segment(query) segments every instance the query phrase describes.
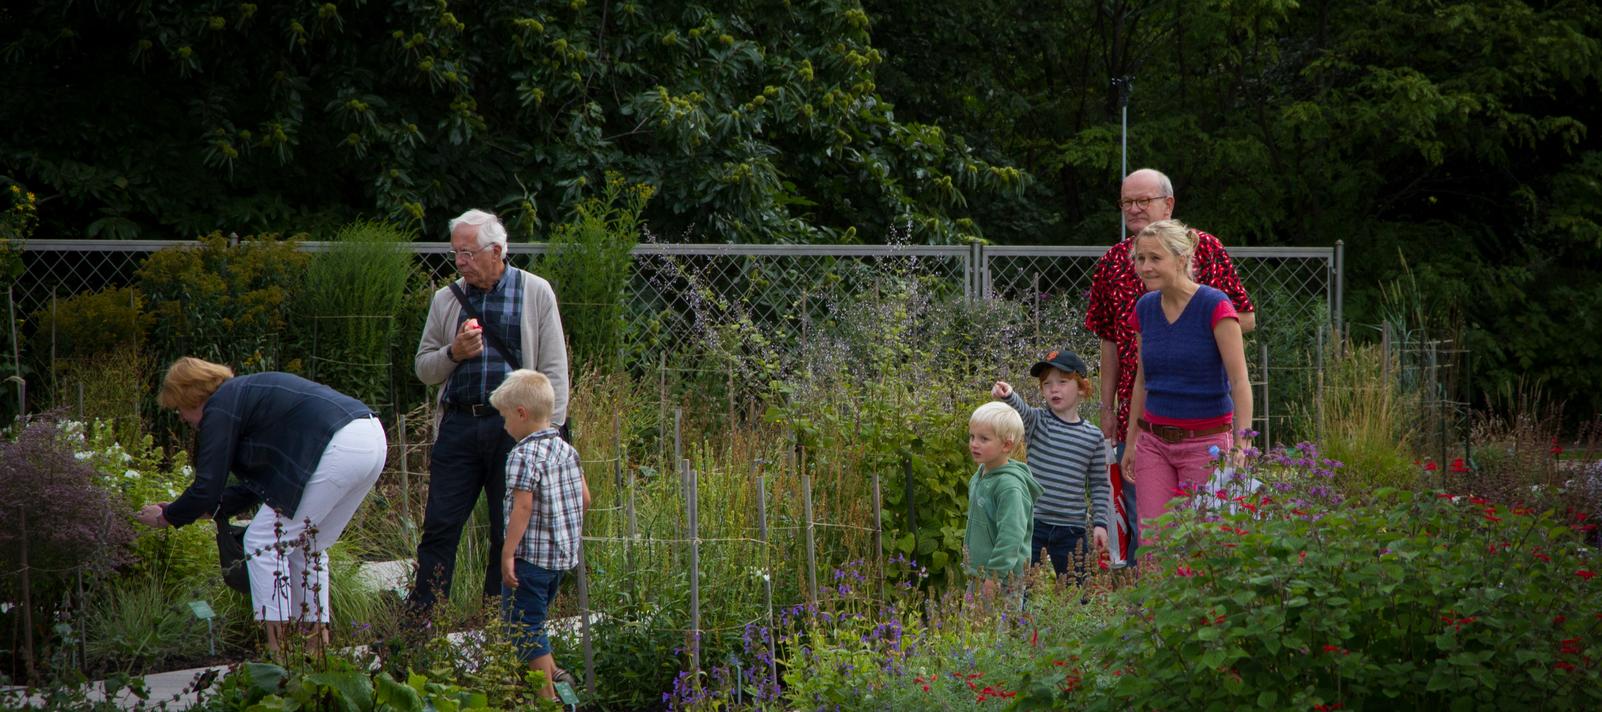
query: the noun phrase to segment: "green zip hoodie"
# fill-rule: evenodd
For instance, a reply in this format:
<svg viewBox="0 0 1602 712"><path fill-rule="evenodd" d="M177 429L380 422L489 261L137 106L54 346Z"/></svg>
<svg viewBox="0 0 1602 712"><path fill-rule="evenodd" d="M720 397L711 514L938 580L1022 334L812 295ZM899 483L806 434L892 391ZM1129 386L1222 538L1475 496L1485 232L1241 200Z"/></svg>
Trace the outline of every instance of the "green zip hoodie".
<svg viewBox="0 0 1602 712"><path fill-rule="evenodd" d="M968 518L965 541L969 557L968 573L973 576L1002 579L1010 575L1022 575L1028 566L1033 533L1033 505L1044 491L1026 464L1010 459L1005 465L989 472L981 465L970 480Z"/></svg>

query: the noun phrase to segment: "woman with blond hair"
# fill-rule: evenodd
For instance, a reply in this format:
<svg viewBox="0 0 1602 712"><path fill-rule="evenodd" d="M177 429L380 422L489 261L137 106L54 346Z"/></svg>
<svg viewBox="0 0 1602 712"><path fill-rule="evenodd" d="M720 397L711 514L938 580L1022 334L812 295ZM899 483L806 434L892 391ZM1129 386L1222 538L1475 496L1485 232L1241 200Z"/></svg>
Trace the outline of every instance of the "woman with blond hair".
<svg viewBox="0 0 1602 712"><path fill-rule="evenodd" d="M317 649L328 642L329 604L329 565L326 551L338 538L381 473L387 452L386 435L374 412L363 403L325 386L288 373L267 372L236 377L229 367L186 356L171 364L157 399L162 407L176 409L183 420L198 431L194 481L174 502L149 504L136 517L151 527L180 526L214 515L223 499L251 496L264 502L246 530L244 540L254 616L266 626L270 651L283 655L290 623L301 623L308 648ZM226 486L230 472L241 482L231 489Z"/></svg>
<svg viewBox="0 0 1602 712"><path fill-rule="evenodd" d="M1137 508L1142 521L1162 515L1177 491L1206 485L1212 469L1210 450L1215 446L1238 466L1249 443L1253 404L1239 317L1227 294L1194 281L1190 262L1198 243L1198 234L1176 219L1151 223L1138 233L1130 249L1136 272L1149 291L1139 298L1130 323L1136 332L1139 358L1131 401L1127 447L1121 466L1125 479L1138 483Z"/></svg>

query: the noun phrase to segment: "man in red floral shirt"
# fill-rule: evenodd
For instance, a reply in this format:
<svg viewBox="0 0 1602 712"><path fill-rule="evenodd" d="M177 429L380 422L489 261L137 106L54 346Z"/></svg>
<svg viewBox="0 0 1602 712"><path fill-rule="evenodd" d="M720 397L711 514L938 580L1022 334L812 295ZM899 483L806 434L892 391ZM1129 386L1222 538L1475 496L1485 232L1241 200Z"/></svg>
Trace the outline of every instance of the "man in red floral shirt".
<svg viewBox="0 0 1602 712"><path fill-rule="evenodd" d="M1119 204L1123 214L1127 237L1109 249L1096 264L1084 326L1100 337L1100 391L1103 395L1099 422L1104 436L1117 443L1115 458L1121 461L1128 425L1129 407L1138 359L1136 335L1129 318L1145 289L1134 268L1130 253L1133 237L1151 223L1171 218L1176 203L1171 180L1158 170L1143 168L1130 173L1123 182ZM1228 295L1237 311L1243 333L1255 329L1255 307L1240 282L1232 262L1219 240L1209 233L1198 231L1200 239L1191 263L1197 283L1219 289ZM1135 484L1126 479L1121 486L1131 543L1123 558L1131 563L1138 543L1138 518L1135 514Z"/></svg>

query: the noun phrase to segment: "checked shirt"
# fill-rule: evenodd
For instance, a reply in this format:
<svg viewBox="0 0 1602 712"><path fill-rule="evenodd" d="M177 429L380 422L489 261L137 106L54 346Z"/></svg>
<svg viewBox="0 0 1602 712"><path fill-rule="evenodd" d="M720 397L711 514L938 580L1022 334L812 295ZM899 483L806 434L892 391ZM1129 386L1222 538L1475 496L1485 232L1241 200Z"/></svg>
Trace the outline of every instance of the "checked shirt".
<svg viewBox="0 0 1602 712"><path fill-rule="evenodd" d="M578 565L584 512L582 495L583 483L578 453L573 447L559 437L556 429L548 428L531 434L517 444L507 457L506 491L503 510L509 521L513 508L514 493L519 490L533 492L533 509L530 522L515 552L516 557L546 569L558 571L570 570Z"/></svg>

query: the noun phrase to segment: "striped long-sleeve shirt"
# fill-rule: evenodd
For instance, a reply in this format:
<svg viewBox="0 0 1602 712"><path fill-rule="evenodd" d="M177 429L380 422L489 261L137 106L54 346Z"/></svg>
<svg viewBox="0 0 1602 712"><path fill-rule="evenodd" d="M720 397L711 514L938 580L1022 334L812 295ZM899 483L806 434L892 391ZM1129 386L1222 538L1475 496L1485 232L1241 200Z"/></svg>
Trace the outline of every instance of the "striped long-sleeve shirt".
<svg viewBox="0 0 1602 712"><path fill-rule="evenodd" d="M1053 525L1083 527L1089 519L1094 527L1106 527L1109 520L1110 486L1102 434L1099 428L1085 420L1070 424L1047 409L1030 407L1014 390L1004 401L1019 413L1025 425L1028 441L1027 464L1046 492L1034 504L1034 519ZM1087 495L1094 504L1094 518L1088 517Z"/></svg>

